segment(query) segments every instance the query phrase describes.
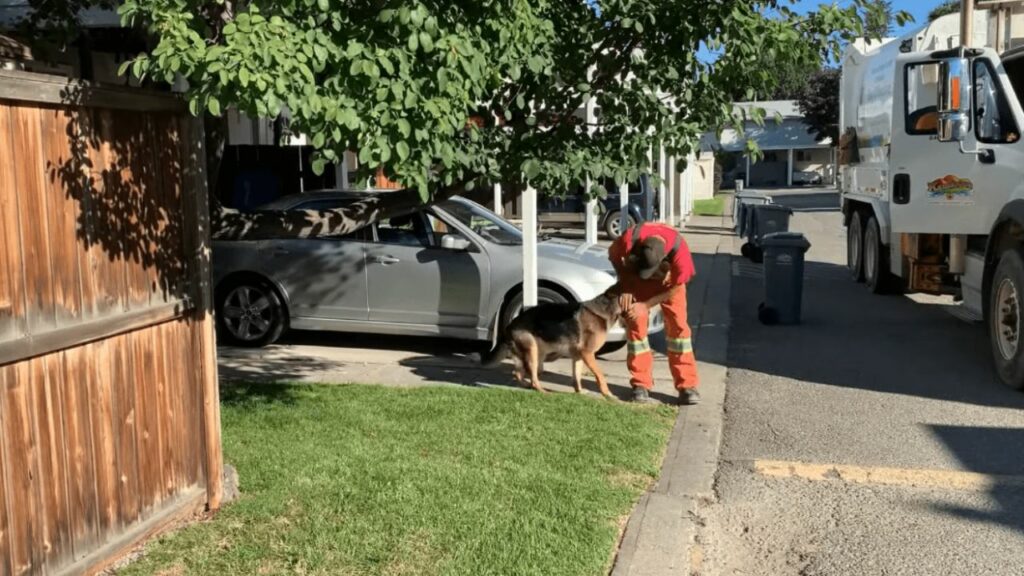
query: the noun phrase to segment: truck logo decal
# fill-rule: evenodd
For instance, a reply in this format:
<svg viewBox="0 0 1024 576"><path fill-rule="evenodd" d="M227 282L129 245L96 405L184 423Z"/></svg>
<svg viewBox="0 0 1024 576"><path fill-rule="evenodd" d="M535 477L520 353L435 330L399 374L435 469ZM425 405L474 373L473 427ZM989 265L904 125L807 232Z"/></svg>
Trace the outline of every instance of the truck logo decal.
<svg viewBox="0 0 1024 576"><path fill-rule="evenodd" d="M942 200L967 199L972 195L973 189L973 182L969 179L960 178L953 175L947 175L927 183L928 194L930 199Z"/></svg>

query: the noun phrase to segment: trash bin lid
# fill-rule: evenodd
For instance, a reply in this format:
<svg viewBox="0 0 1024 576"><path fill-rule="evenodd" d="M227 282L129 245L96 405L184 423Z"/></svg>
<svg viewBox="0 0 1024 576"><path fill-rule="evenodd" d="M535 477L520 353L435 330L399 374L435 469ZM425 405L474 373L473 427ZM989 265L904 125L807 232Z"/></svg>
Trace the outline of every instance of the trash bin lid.
<svg viewBox="0 0 1024 576"><path fill-rule="evenodd" d="M770 211L785 212L791 215L793 214L793 209L789 207L776 204L768 204L760 205L756 206L756 210L761 211Z"/></svg>
<svg viewBox="0 0 1024 576"><path fill-rule="evenodd" d="M796 232L776 232L764 235L761 241L761 247L784 247L799 248L805 251L810 248L810 242L805 238L803 234Z"/></svg>

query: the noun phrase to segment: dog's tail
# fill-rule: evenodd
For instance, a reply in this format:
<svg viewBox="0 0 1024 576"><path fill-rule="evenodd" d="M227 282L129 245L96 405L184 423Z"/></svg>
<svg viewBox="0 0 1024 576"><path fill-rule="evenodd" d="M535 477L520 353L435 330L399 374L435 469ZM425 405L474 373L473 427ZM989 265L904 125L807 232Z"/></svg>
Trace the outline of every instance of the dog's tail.
<svg viewBox="0 0 1024 576"><path fill-rule="evenodd" d="M481 363L482 367L489 368L495 367L511 355L511 341L503 335L494 349L490 351L481 354Z"/></svg>

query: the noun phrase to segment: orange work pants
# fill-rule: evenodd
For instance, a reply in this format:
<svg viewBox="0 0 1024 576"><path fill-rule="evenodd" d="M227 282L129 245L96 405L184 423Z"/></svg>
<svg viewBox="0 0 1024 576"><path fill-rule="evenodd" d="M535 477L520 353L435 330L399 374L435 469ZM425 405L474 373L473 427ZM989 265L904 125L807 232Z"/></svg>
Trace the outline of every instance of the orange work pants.
<svg viewBox="0 0 1024 576"><path fill-rule="evenodd" d="M676 389L696 388L698 384L697 368L691 338L691 330L687 322L687 308L686 287L682 286L666 301L661 304L667 338L668 358L671 375ZM649 390L653 387L653 354L647 337L648 333L649 314L641 314L633 320L626 319L627 326L628 350L627 365L631 375L631 386L642 387Z"/></svg>

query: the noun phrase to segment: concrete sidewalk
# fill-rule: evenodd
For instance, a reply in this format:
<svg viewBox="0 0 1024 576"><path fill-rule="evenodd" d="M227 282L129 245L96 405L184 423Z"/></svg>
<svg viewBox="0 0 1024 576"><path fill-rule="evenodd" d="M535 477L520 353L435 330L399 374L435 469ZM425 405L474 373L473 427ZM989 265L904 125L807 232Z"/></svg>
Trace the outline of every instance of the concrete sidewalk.
<svg viewBox="0 0 1024 576"><path fill-rule="evenodd" d="M658 484L641 498L629 520L612 572L613 576L651 576L690 575L700 564L699 549L693 546L697 530L695 511L701 499L713 499L713 485L722 434L729 324L729 296L731 288L731 260L733 248L731 206L727 206L726 216L721 218L693 217L683 231L697 261L698 274L689 286L689 321L694 331L694 343L701 379L702 402L696 406L681 408L667 449Z"/></svg>

